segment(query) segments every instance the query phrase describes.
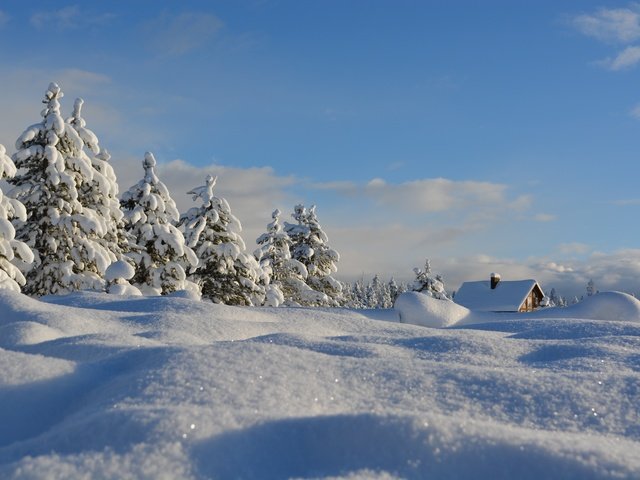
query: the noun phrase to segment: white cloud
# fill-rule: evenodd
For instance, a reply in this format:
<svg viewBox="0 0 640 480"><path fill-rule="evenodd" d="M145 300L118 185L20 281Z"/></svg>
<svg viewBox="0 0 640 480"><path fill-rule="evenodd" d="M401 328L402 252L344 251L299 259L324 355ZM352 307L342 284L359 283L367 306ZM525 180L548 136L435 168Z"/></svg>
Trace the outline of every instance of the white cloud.
<svg viewBox="0 0 640 480"><path fill-rule="evenodd" d="M630 113L631 116L637 119L640 119L640 103L634 106L629 113Z"/></svg>
<svg viewBox="0 0 640 480"><path fill-rule="evenodd" d="M0 10L0 28L1 28L7 24L10 18L10 16L5 12Z"/></svg>
<svg viewBox="0 0 640 480"><path fill-rule="evenodd" d="M582 33L600 40L627 43L634 41L640 38L640 9L637 4L633 4L630 8L623 8L611 9L601 8L597 12L590 14L583 14L575 16L571 20L572 25Z"/></svg>
<svg viewBox="0 0 640 480"><path fill-rule="evenodd" d="M352 182L333 182L314 184L312 187L325 190L332 189L338 193L347 196L356 196L369 198L378 205L390 208L398 208L418 213L435 213L456 210L469 210L502 211L511 209L520 210L528 208L532 199L526 195L515 198L508 198L508 189L507 185L486 182L470 181L455 181L443 178L415 180L398 184L389 183L380 178L375 178L363 185Z"/></svg>
<svg viewBox="0 0 640 480"><path fill-rule="evenodd" d="M636 46L629 46L622 51L613 58L609 58L596 63L613 71L617 71L631 68L640 62L640 47Z"/></svg>
<svg viewBox="0 0 640 480"><path fill-rule="evenodd" d="M203 45L221 29L223 24L214 14L186 12L176 15L165 13L147 23L145 27L150 47L162 54L175 55L184 54Z"/></svg>
<svg viewBox="0 0 640 480"><path fill-rule="evenodd" d="M539 275L546 283L555 285L561 294L564 288L570 295L582 295L585 291L585 285L592 278L600 291L609 290L617 290L636 294L640 292L640 249L626 249L608 253L596 252L583 259L576 259L564 261L561 266L553 262L537 263L532 263L531 267L539 271Z"/></svg>

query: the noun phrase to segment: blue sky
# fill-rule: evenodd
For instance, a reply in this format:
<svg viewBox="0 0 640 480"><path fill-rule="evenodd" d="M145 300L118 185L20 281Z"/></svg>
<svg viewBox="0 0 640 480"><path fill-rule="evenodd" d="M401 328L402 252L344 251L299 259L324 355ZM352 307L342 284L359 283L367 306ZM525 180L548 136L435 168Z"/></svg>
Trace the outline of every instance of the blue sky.
<svg viewBox="0 0 640 480"><path fill-rule="evenodd" d="M219 189L243 223L247 245L251 245L275 207L289 213L295 203L317 204L319 217L334 246L342 255L339 276L350 278L375 274L410 279L412 269L428 256L454 289L462 280L483 277L496 269L506 278L534 277L573 296L592 275L601 287L640 292L640 229L635 219L640 210L638 136L640 128L640 4L627 2L555 1L312 1L93 2L73 3L8 1L0 3L0 113L0 141L10 149L24 127L39 120L40 100L50 80L59 82L66 95L64 107L69 112L75 95L84 97L87 122L110 152L123 190L137 180L144 151L153 151L178 204L185 209L191 200L182 193L201 183L209 171L220 174Z"/></svg>

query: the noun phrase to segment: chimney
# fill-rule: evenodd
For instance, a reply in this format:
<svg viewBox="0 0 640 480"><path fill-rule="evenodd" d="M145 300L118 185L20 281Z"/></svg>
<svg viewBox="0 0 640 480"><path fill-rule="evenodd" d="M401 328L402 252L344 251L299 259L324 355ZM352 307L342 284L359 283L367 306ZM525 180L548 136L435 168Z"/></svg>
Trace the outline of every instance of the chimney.
<svg viewBox="0 0 640 480"><path fill-rule="evenodd" d="M495 273L491 273L490 279L491 287L492 290L495 289L500 281L501 278L499 274Z"/></svg>

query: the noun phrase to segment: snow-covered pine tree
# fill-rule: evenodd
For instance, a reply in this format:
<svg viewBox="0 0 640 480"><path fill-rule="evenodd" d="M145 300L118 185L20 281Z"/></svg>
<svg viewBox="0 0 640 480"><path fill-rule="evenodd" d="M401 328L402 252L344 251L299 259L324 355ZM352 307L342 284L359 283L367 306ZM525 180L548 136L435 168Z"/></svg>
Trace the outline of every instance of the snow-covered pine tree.
<svg viewBox="0 0 640 480"><path fill-rule="evenodd" d="M174 224L179 218L178 210L165 184L159 180L155 172L156 160L152 153L147 152L143 162L144 178L122 195L121 204L124 212L125 226L139 248L128 254L135 264L136 272L131 281L135 285L145 294L155 295L166 294L181 290L190 290L194 285L187 281L185 268L189 266L194 267L198 265L198 259L194 252L186 244L183 234Z"/></svg>
<svg viewBox="0 0 640 480"><path fill-rule="evenodd" d="M594 283L593 279L590 279L587 284L586 287L587 296L592 296L598 293L595 286L595 281Z"/></svg>
<svg viewBox="0 0 640 480"><path fill-rule="evenodd" d="M225 199L214 196L213 191L217 177L208 176L205 185L189 191L194 200L200 198L203 202L200 207L194 207L181 217L179 225L184 227L187 244L194 249L200 261L199 266L191 271L190 277L201 286L202 296L216 303L222 303L230 305L244 305L248 306L261 305L265 296L264 284L268 283L260 266L255 258L246 252L245 244L240 234L242 228L239 220L232 214L228 203Z"/></svg>
<svg viewBox="0 0 640 480"><path fill-rule="evenodd" d="M565 306L562 299L557 293L555 288L551 288L550 292L548 296L549 302L549 307L561 307Z"/></svg>
<svg viewBox="0 0 640 480"><path fill-rule="evenodd" d="M327 295L329 306L336 306L342 304L342 284L331 276L337 269L337 263L340 259L338 252L328 246L328 238L322 229L317 219L314 205L307 211L303 205L296 205L292 217L297 221L297 225L285 222L285 230L292 240L291 254L293 258L304 264L308 272L307 284L313 289Z"/></svg>
<svg viewBox="0 0 640 480"><path fill-rule="evenodd" d="M82 207L78 197L78 188L85 182L92 181L93 171L89 160L82 152L83 142L75 129L64 121L60 114L60 100L63 94L58 85L51 82L43 100L47 107L41 113L44 120L27 128L16 142L17 152L12 156L19 172L9 182L15 186L9 195L23 202L28 216L25 222L16 222L16 238L24 242L33 250L35 257L34 266L27 274L23 292L32 295L66 293L73 290L88 289L103 290L104 284L103 275L111 260L109 252L98 241L104 234L104 225L99 216L93 209Z"/></svg>
<svg viewBox="0 0 640 480"><path fill-rule="evenodd" d="M367 308L384 308L384 296L383 287L378 275L376 274L368 285L366 289L366 302Z"/></svg>
<svg viewBox="0 0 640 480"><path fill-rule="evenodd" d="M291 258L290 248L293 242L284 231L280 221L281 210L276 209L272 214L273 221L267 225L267 232L261 235L256 241L260 246L254 253L264 271L269 273L270 285L278 289L282 293L283 303L289 306L298 306L302 305L309 306L326 305L328 300L325 294L315 291L306 284L307 270L305 266L297 260Z"/></svg>
<svg viewBox="0 0 640 480"><path fill-rule="evenodd" d="M392 276L388 283L388 287L391 304L391 306L393 306L398 296L401 292L400 293L400 288L393 277Z"/></svg>
<svg viewBox="0 0 640 480"><path fill-rule="evenodd" d="M21 221L26 221L26 211L23 205L17 200L5 196L0 188L0 289L4 288L19 292L21 287L26 281L21 271L15 264L25 266L33 262L33 252L25 243L15 239L15 229L10 220L17 219ZM0 179L10 179L16 174L16 168L12 160L6 154L5 147L0 144Z"/></svg>
<svg viewBox="0 0 640 480"><path fill-rule="evenodd" d="M66 120L78 133L87 151L85 152L93 169L92 180L83 182L78 191L78 197L81 204L97 212L102 223L104 233L99 241L110 254L112 261L122 260L127 252L131 251L134 245L133 239L125 230L123 214L118 197L118 187L116 175L109 161L111 157L106 149L101 149L98 139L94 132L86 127L86 122L82 115L83 99L79 98L75 100L72 116Z"/></svg>
<svg viewBox="0 0 640 480"><path fill-rule="evenodd" d="M450 300L446 292L443 279L440 275L432 276L430 260L426 259L424 268L422 269L415 267L414 271L416 278L413 283L412 290L423 293L432 297L442 300Z"/></svg>
<svg viewBox="0 0 640 480"><path fill-rule="evenodd" d="M345 300L344 305L349 308L353 308L358 309L367 308L366 303L366 288L363 279L359 279L354 282L350 284L343 288L343 292L348 291L345 295Z"/></svg>

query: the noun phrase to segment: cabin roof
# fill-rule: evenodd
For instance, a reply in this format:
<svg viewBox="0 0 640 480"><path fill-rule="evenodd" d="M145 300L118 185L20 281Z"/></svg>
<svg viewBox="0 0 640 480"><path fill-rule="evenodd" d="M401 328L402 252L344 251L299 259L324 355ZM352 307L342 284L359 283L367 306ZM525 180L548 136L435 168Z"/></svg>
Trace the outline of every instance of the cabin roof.
<svg viewBox="0 0 640 480"><path fill-rule="evenodd" d="M491 289L491 281L473 281L463 283L455 296L455 302L471 310L499 312L517 312L523 304L530 293L536 287L540 290L540 294L544 295L536 280L530 279L525 280L509 281L500 281L497 285L495 289Z"/></svg>

